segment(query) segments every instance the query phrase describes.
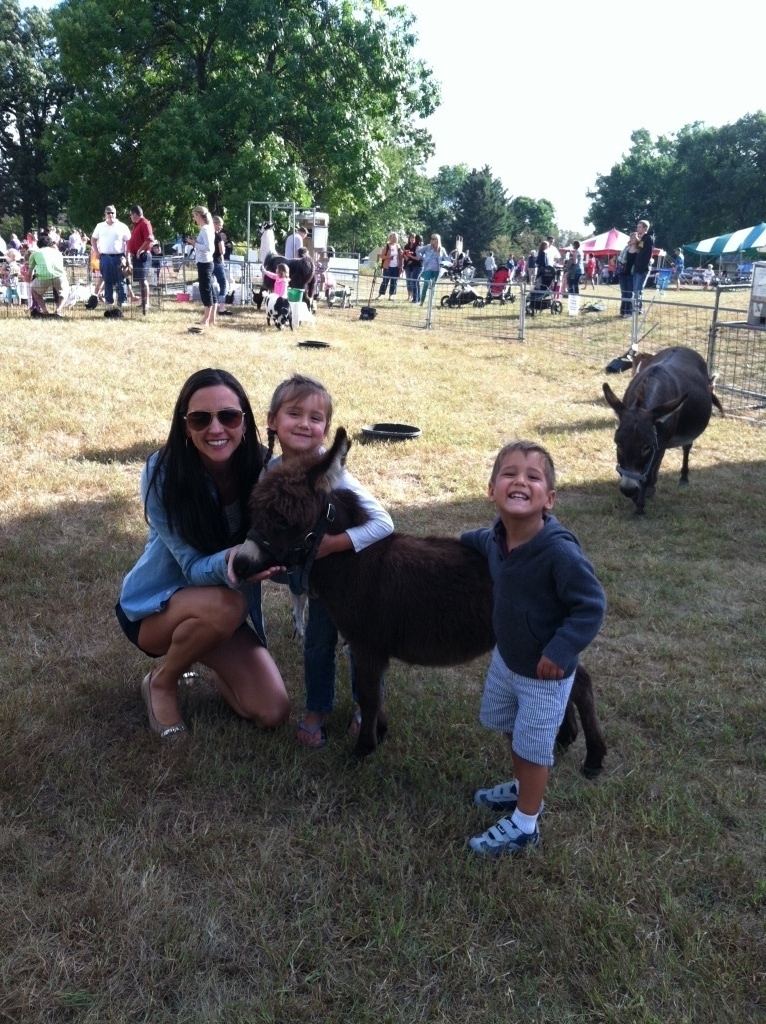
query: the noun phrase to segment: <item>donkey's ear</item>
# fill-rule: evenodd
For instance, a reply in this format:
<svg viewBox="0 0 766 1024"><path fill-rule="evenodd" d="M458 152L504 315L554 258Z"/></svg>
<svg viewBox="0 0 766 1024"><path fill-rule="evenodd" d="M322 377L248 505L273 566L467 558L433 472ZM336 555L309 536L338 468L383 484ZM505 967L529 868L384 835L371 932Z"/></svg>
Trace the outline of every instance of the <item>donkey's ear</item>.
<svg viewBox="0 0 766 1024"><path fill-rule="evenodd" d="M345 430L342 426L336 432L335 438L331 447L310 470L308 476L314 490L330 492L337 486L345 464L347 454L351 443Z"/></svg>
<svg viewBox="0 0 766 1024"><path fill-rule="evenodd" d="M624 404L615 394L607 382L603 382L603 392L606 400L613 410L618 418L625 412L625 408Z"/></svg>

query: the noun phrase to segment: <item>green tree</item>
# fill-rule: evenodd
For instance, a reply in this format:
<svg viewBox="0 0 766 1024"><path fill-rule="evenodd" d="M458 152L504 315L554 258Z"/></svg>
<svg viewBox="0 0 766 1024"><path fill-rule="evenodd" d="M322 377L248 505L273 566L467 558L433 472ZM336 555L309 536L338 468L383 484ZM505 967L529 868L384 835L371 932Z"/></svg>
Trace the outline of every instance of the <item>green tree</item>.
<svg viewBox="0 0 766 1024"><path fill-rule="evenodd" d="M508 234L510 225L509 204L506 192L500 179L493 177L490 168L486 165L480 170L472 170L458 190L455 202L454 233L463 237L465 248L471 251L477 256L488 249L493 238Z"/></svg>
<svg viewBox="0 0 766 1024"><path fill-rule="evenodd" d="M554 206L547 199L535 200L525 196L516 196L511 200L509 208L509 216L510 232L517 245L522 241L526 242L531 237L536 238L538 243L543 238L556 233L555 216Z"/></svg>
<svg viewBox="0 0 766 1024"><path fill-rule="evenodd" d="M458 193L468 177L470 168L465 164L457 165L442 165L435 176L428 179L428 187L419 212L419 218L423 235L437 233L445 240L454 238L455 234L454 226Z"/></svg>
<svg viewBox="0 0 766 1024"><path fill-rule="evenodd" d="M766 114L761 111L719 128L709 128L699 124L685 126L677 135L675 173L672 187L675 204L673 231L677 245L724 233L760 223L766 218Z"/></svg>
<svg viewBox="0 0 766 1024"><path fill-rule="evenodd" d="M20 216L25 231L54 220L65 202L66 190L50 188L45 182L51 163L51 156L44 146L44 139L49 127L58 121L62 104L70 92L59 71L58 53L50 17L47 13L36 8L21 10L18 0L0 0L0 202L5 212Z"/></svg>
<svg viewBox="0 0 766 1024"><path fill-rule="evenodd" d="M422 207L430 195L430 183L425 174L420 155L415 148L411 147L387 147L381 155L387 170L383 201L378 204L350 213L345 210L338 211L331 225L332 244L338 249L366 253L376 246L380 246L391 231L397 231L401 237L410 231L422 234L424 229L421 214Z"/></svg>
<svg viewBox="0 0 766 1024"><path fill-rule="evenodd" d="M760 111L719 128L707 127L699 122L684 126L675 136L653 139L645 129L633 133L631 151L605 175L598 175L595 188L587 194L593 201L588 215L598 232L615 226L624 230L631 228L639 218L646 217L652 222L655 240L666 249L762 222L766 208L766 115Z"/></svg>
<svg viewBox="0 0 766 1024"><path fill-rule="evenodd" d="M413 57L412 17L402 7L389 8L374 0L145 0L65 0L53 15L61 49L62 67L77 91L56 134L58 180L72 181L71 205L81 220L98 216L107 197L123 205L140 200L158 226L186 226L190 207L201 200L215 210L226 210L229 223L241 228L247 200L288 200L350 215L384 201L389 172L384 153L394 142L411 148L423 159L431 142L416 122L433 111L439 96L428 69Z"/></svg>
<svg viewBox="0 0 766 1024"><path fill-rule="evenodd" d="M586 195L593 200L588 214L597 234L615 227L624 231L632 230L637 220L645 218L652 222L655 238L666 233L672 214L668 192L675 156L673 139L662 136L654 141L647 130L642 129L632 132L630 152L619 163L614 165L608 175L597 175L595 188Z"/></svg>

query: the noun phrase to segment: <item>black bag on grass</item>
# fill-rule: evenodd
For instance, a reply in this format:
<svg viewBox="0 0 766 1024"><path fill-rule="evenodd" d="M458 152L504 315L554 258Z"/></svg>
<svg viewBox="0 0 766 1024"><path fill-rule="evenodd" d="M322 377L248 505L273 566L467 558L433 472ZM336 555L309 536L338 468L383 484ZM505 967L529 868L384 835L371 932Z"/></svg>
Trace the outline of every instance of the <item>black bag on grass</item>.
<svg viewBox="0 0 766 1024"><path fill-rule="evenodd" d="M363 321L370 321L376 318L377 309L371 305L377 276L377 266L376 266L373 277L373 279L367 306L362 306L360 310L360 315L359 319Z"/></svg>

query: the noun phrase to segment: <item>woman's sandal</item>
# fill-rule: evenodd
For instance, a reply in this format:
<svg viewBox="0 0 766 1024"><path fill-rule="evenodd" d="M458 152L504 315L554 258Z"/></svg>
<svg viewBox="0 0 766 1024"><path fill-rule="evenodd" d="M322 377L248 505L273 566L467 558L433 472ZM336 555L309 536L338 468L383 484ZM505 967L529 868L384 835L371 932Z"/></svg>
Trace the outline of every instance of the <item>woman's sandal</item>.
<svg viewBox="0 0 766 1024"><path fill-rule="evenodd" d="M313 729L306 726L304 720L300 719L297 724L297 729L296 738L298 743L310 749L317 750L324 748L327 743L327 731L323 723L317 724Z"/></svg>
<svg viewBox="0 0 766 1024"><path fill-rule="evenodd" d="M156 719L154 715L151 697L151 680L154 672L153 668L144 678L141 685L141 691L146 707L151 730L155 733L162 739L187 732L187 728L182 721L170 726L162 726Z"/></svg>

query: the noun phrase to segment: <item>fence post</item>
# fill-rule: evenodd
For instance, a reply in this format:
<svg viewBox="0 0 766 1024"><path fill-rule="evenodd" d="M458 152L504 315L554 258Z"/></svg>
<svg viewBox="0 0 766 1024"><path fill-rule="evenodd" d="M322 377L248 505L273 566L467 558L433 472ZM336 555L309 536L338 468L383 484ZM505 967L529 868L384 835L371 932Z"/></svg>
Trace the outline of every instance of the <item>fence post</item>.
<svg viewBox="0 0 766 1024"><path fill-rule="evenodd" d="M427 282L426 286L429 290L425 329L432 329L432 316L433 306L436 284L438 277Z"/></svg>
<svg viewBox="0 0 766 1024"><path fill-rule="evenodd" d="M639 293L632 291L632 303L631 307L632 311L631 336L630 350L634 352L637 350L639 341L639 313L637 300Z"/></svg>
<svg viewBox="0 0 766 1024"><path fill-rule="evenodd" d="M716 290L716 297L709 332L707 361L708 373L710 377L714 374L714 368L716 341L716 335L721 292L720 285Z"/></svg>
<svg viewBox="0 0 766 1024"><path fill-rule="evenodd" d="M519 316L518 341L525 342L526 317L526 283L522 280L520 290L520 303Z"/></svg>

